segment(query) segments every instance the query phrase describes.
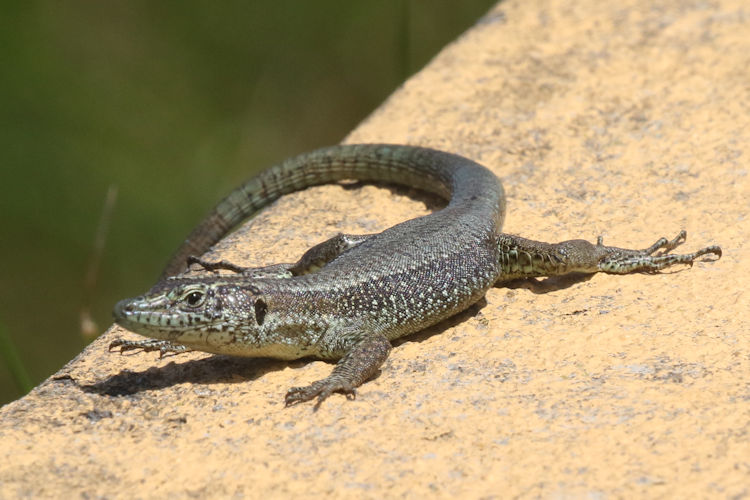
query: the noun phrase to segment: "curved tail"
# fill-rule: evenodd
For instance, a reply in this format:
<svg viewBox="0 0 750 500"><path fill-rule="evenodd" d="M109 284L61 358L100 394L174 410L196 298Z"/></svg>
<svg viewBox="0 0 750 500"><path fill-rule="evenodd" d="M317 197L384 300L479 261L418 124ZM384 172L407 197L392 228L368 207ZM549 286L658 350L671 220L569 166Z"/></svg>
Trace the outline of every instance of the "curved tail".
<svg viewBox="0 0 750 500"><path fill-rule="evenodd" d="M191 232L169 261L162 273L161 279L178 274L186 269L188 257L201 255L244 220L283 195L313 186L348 179L391 182L428 191L455 202L464 193L477 193L471 185L488 182L489 177L498 182L492 173L468 159L452 154L420 147L382 144L364 144L332 146L297 156L264 171L247 181L224 198L198 226Z"/></svg>

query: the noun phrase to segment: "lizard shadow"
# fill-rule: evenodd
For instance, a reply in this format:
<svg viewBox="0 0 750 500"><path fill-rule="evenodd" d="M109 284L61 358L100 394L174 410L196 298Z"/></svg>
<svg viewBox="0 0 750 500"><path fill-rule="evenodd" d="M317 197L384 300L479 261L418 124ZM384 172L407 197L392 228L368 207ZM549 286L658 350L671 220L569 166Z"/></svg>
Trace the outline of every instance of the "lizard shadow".
<svg viewBox="0 0 750 500"><path fill-rule="evenodd" d="M519 289L525 289L530 291L535 294L544 294L569 288L574 285L590 280L595 276L595 273L576 273L547 277L541 280L537 278L521 278L499 283L494 286L498 288Z"/></svg>
<svg viewBox="0 0 750 500"><path fill-rule="evenodd" d="M207 384L241 382L251 381L259 378L269 372L280 370L289 362L267 358L247 358L223 355L211 355L206 357L178 363L173 361L163 366L154 366L141 371L124 370L101 381L92 384L81 386L82 391L111 396L125 396L134 394L144 391L162 389L183 383Z"/></svg>

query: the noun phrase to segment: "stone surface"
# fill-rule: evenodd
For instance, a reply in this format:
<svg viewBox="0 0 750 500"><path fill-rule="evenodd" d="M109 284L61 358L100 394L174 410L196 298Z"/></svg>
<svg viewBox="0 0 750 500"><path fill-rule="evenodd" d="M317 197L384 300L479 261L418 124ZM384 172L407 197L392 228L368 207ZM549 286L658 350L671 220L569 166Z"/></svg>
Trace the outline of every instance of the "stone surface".
<svg viewBox="0 0 750 500"><path fill-rule="evenodd" d="M406 340L394 349L380 376L362 387L355 402L334 395L315 413L310 405L283 408L285 389L325 376L332 368L327 363L234 359L197 353L158 360L155 354L120 356L108 354L105 346L116 336L135 336L113 328L54 376L23 398L0 409L0 496L113 498L333 496L394 497L699 497L738 498L750 496L750 343L746 278L750 274L748 158L750 139L750 9L740 0L710 2L562 1L503 2L410 80L347 138L347 142L389 142L425 145L462 154L485 164L503 179L509 199L505 231L552 241L603 234L609 244L641 247L686 228L686 251L713 243L722 245L724 258L657 275L595 276L543 291L526 284L490 289L485 301L459 317ZM360 188L325 186L286 197L216 249L224 256L254 265L289 260L336 232L373 232L440 206L415 192L367 185Z"/></svg>

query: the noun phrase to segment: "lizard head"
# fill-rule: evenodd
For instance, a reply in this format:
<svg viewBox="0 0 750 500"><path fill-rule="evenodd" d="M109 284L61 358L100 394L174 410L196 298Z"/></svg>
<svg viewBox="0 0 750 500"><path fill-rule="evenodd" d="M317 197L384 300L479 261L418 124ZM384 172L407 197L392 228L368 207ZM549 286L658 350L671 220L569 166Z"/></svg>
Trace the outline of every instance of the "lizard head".
<svg viewBox="0 0 750 500"><path fill-rule="evenodd" d="M231 341L241 326L244 335L263 325L267 308L265 301L257 288L233 282L229 280L217 282L199 278L170 278L157 284L146 294L117 302L113 314L116 323L131 331L153 338L173 341L187 345L219 344Z"/></svg>

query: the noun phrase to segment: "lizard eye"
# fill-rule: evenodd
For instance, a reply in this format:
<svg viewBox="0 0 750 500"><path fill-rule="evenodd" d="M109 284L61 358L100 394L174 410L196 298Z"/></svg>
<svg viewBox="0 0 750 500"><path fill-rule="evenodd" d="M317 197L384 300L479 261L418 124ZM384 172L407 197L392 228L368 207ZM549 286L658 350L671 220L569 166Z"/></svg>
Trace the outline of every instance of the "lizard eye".
<svg viewBox="0 0 750 500"><path fill-rule="evenodd" d="M197 307L203 303L204 295L202 292L196 291L192 291L186 295L182 300L192 307Z"/></svg>

